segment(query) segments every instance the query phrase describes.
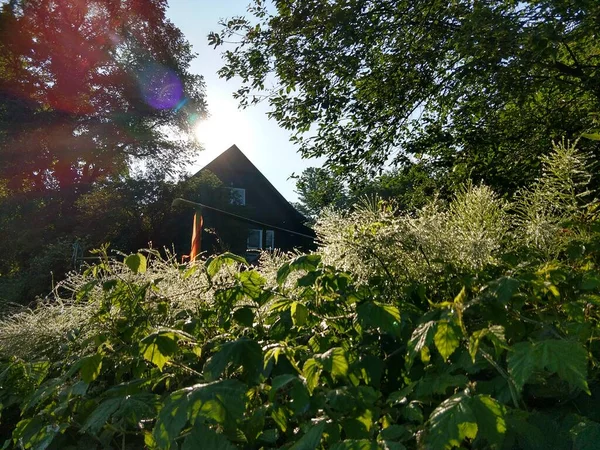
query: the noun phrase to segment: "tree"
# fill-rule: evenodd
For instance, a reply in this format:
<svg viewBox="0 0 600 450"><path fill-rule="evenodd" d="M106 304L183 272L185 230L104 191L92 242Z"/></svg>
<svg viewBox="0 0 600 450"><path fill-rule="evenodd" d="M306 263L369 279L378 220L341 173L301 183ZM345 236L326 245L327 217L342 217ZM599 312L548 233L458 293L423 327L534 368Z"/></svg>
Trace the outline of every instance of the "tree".
<svg viewBox="0 0 600 450"><path fill-rule="evenodd" d="M54 215L51 209L41 207L36 203L29 203L17 194L0 202L0 224L3 234L0 244L0 252L3 256L0 266L0 301L29 303L38 295L49 294L52 280L59 280L65 272L81 266L82 260L73 261L75 244L82 251L77 256L90 256L89 251L109 243L111 251L132 252L151 246L160 251L167 249L174 252L179 256L189 253L194 209L172 206L173 200L180 197L226 210L232 208L229 191L222 188L222 183L215 175L207 171L202 171L195 176L176 180L164 180L157 177L129 177L109 182L98 182L92 190L79 196L73 205L74 213L66 217ZM220 233L226 241L230 235L240 235L239 222L221 221L218 225ZM203 243L203 251L210 250L218 244L207 238ZM31 223L32 210L38 215L38 221ZM205 221L206 227L213 226L209 221Z"/></svg>
<svg viewBox="0 0 600 450"><path fill-rule="evenodd" d="M394 202L397 207L404 211L412 211L425 205L436 194L449 199L453 188L445 178L436 178L428 166L422 162L412 164L403 168L389 169L374 177L366 177L356 181L348 187L330 168L311 168L305 169L296 181L296 187L300 202L294 206L314 222L321 214L325 208L332 208L340 210L350 210L367 200L384 200Z"/></svg>
<svg viewBox="0 0 600 450"><path fill-rule="evenodd" d="M198 147L194 140L186 137L194 123L190 114L205 114L203 78L187 71L193 56L190 46L176 27L165 18L166 0L119 0L60 2L35 0L31 1L12 1L3 5L0 20L0 176L13 191L38 192L53 190L67 190L75 185L85 186L99 180L126 174L133 163L165 174L184 164Z"/></svg>
<svg viewBox="0 0 600 450"><path fill-rule="evenodd" d="M299 197L299 208L302 213L313 219L315 219L324 208L329 207L339 208L345 206L348 202L348 191L344 183L329 170L325 168L317 168L311 167L304 170L298 178L296 182L296 191Z"/></svg>
<svg viewBox="0 0 600 450"><path fill-rule="evenodd" d="M577 137L592 125L591 113L600 111L600 44L597 38L597 24L600 19L600 6L597 1L536 0L524 3L505 0L409 1L326 0L276 1L273 9L258 0L249 8L250 18L238 17L222 22L223 28L208 37L214 47L227 46L220 75L227 79L239 76L244 84L234 95L243 107L267 99L271 117L289 131L304 157L326 156L330 167L356 181L365 170L379 171L387 161L410 167L414 157L426 156L430 170L445 173L456 179L474 178L495 186L500 192L511 193L538 174L538 156L546 152L552 139ZM585 144L598 152L598 145Z"/></svg>
<svg viewBox="0 0 600 450"><path fill-rule="evenodd" d="M0 297L17 297L31 301L35 295L50 290L50 270L58 279L70 266L71 245L78 238L94 243L113 242L127 250L144 238L144 222L149 219L139 212L157 200L157 189L163 187L165 178L176 176L199 147L190 132L196 121L206 114L203 77L189 73L189 65L194 56L182 32L165 18L166 0L90 0L62 1L40 0L12 0L1 4L0 15L0 225L2 229L0 272Z"/></svg>

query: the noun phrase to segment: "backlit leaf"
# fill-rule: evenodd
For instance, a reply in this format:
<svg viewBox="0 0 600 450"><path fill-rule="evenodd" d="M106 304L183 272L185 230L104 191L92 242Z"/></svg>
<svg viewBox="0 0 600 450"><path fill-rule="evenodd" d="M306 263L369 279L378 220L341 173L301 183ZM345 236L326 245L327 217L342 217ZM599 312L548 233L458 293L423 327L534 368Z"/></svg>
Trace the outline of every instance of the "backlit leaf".
<svg viewBox="0 0 600 450"><path fill-rule="evenodd" d="M444 360L448 359L458 347L460 342L459 337L454 326L453 326L448 322L439 322L434 338L434 342L437 348Z"/></svg>
<svg viewBox="0 0 600 450"><path fill-rule="evenodd" d="M237 277L241 284L243 293L249 297L254 300L259 298L262 292L262 289L266 281L259 273L254 270L248 270L238 274Z"/></svg>
<svg viewBox="0 0 600 450"><path fill-rule="evenodd" d="M321 364L324 370L329 371L333 377L342 377L347 375L349 365L348 363L346 351L339 347L335 347L320 355L316 355L315 357Z"/></svg>
<svg viewBox="0 0 600 450"><path fill-rule="evenodd" d="M247 261L242 256L236 255L232 253L227 252L213 258L209 258L206 262L207 272L210 277L214 277L224 265L233 264L239 264L243 266L247 266Z"/></svg>
<svg viewBox="0 0 600 450"><path fill-rule="evenodd" d="M294 302L291 306L291 315L294 326L301 327L306 323L309 313L307 307L302 304L298 302Z"/></svg>
<svg viewBox="0 0 600 450"><path fill-rule="evenodd" d="M362 327L366 329L371 328L380 329L384 332L391 334L398 335L400 331L400 313L397 307L372 301L366 301L359 305L356 310L358 319Z"/></svg>
<svg viewBox="0 0 600 450"><path fill-rule="evenodd" d="M136 253L138 254L133 254L126 257L124 262L129 268L132 272L137 273L145 273L147 266L147 260L145 256L140 253Z"/></svg>
<svg viewBox="0 0 600 450"><path fill-rule="evenodd" d="M477 395L472 398L469 403L477 421L478 431L477 440L483 440L487 441L488 445L500 445L503 441L507 428L505 417L506 411L504 406L494 399L486 395Z"/></svg>
<svg viewBox="0 0 600 450"><path fill-rule="evenodd" d="M172 331L160 330L162 331L155 332L144 338L140 343L140 352L144 358L146 360L156 365L161 371L164 366L179 350L178 341L178 336Z"/></svg>
<svg viewBox="0 0 600 450"><path fill-rule="evenodd" d="M429 427L425 438L428 445L427 448L436 449L449 449L460 446L462 442L465 438L473 439L477 436L478 428L475 416L468 402L468 396L463 393L459 393L446 400L435 409L431 414L429 420Z"/></svg>
<svg viewBox="0 0 600 450"><path fill-rule="evenodd" d="M322 366L316 359L310 358L304 363L303 370L303 374L306 380L307 386L310 393L315 389L319 382L320 375L322 371Z"/></svg>

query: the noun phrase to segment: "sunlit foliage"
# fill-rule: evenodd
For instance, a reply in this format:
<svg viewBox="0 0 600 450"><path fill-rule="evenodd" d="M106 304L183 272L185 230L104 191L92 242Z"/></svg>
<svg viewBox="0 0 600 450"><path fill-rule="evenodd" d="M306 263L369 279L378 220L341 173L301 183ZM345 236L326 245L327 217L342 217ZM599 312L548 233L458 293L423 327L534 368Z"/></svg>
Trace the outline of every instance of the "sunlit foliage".
<svg viewBox="0 0 600 450"><path fill-rule="evenodd" d="M99 263L72 274L56 287L54 301L0 319L0 413L5 447L62 449L84 444L90 448L149 449L375 449L595 449L600 426L597 408L600 395L598 376L600 305L600 228L593 201L581 201L567 214L559 210L561 248L549 251L527 237L526 218L484 186L472 185L459 192L451 204L431 203L414 216L404 216L381 204L366 205L352 216L334 215L320 220L322 247L311 255L264 254L258 267L249 267L242 257L227 253L192 265L180 265L173 259L163 260L151 249L112 260L101 248ZM586 177L576 162L572 173L559 168L584 158L569 146L559 145L545 163L545 172L528 193L547 187L546 200L574 198L567 187Z"/></svg>

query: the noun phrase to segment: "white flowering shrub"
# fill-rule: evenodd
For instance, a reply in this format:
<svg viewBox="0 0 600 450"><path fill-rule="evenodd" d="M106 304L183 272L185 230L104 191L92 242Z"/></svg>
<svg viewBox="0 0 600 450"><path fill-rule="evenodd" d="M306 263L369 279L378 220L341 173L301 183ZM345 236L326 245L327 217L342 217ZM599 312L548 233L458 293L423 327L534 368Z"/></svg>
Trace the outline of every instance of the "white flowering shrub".
<svg viewBox="0 0 600 450"><path fill-rule="evenodd" d="M376 273L394 280L406 282L425 281L445 270L448 265L465 270L476 270L494 262L508 230L509 224L506 215L506 205L486 186L473 186L469 185L455 197L448 207L436 199L414 214L406 214L387 204L365 205L349 213L330 211L316 223L316 229L324 259L327 263L355 274L363 280L367 280Z"/></svg>
<svg viewBox="0 0 600 450"><path fill-rule="evenodd" d="M513 220L515 231L514 235L522 245L529 247L549 258L556 256L572 239L583 238L584 229L580 227L570 227L566 229L568 225L586 220L597 201L589 188L591 163L588 157L576 149L576 142L572 143L563 141L553 145L553 152L542 159L543 172L540 178L531 186L520 191L513 206L514 213Z"/></svg>

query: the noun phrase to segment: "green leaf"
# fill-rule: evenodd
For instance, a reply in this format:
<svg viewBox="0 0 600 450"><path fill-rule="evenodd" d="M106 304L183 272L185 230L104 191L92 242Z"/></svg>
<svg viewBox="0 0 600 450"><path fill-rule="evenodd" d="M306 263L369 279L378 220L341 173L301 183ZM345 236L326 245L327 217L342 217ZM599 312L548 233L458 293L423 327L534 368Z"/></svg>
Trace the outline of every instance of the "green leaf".
<svg viewBox="0 0 600 450"><path fill-rule="evenodd" d="M537 342L521 342L513 346L512 351L508 357L508 368L518 388L521 389L527 383L534 371L545 370L556 374L572 386L580 389L589 394L590 393L587 383L587 352L579 343L572 341L551 339Z"/></svg>
<svg viewBox="0 0 600 450"><path fill-rule="evenodd" d="M206 363L204 367L204 373L207 380L214 380L218 379L229 365L236 367L242 367L244 375L251 380L256 380L262 371L263 363L263 353L261 347L256 341L247 338L243 338L235 341L226 343L221 345L218 350Z"/></svg>
<svg viewBox="0 0 600 450"><path fill-rule="evenodd" d="M434 342L437 348L444 360L449 358L459 346L459 338L454 326L446 321L438 323L437 330L434 337Z"/></svg>
<svg viewBox="0 0 600 450"><path fill-rule="evenodd" d="M199 418L208 419L222 425L230 426L243 418L245 407L245 394L248 387L236 380L223 380L218 382L198 384L172 393L159 413L157 421L153 431L154 438L160 448L168 448L175 440L188 421L193 427L200 424Z"/></svg>
<svg viewBox="0 0 600 450"><path fill-rule="evenodd" d="M247 270L236 275L242 286L243 293L253 300L257 300L263 292L263 288L266 281L259 273L254 270Z"/></svg>
<svg viewBox="0 0 600 450"><path fill-rule="evenodd" d="M170 395L161 409L158 416L157 421L153 429L153 436L155 441L159 448L169 449L185 425L188 419L189 402L188 398L189 390L181 390L175 392Z"/></svg>
<svg viewBox="0 0 600 450"><path fill-rule="evenodd" d="M278 270L276 276L276 280L279 285L283 284L291 272L290 264L287 262L283 264L282 264Z"/></svg>
<svg viewBox="0 0 600 450"><path fill-rule="evenodd" d="M335 347L320 355L315 355L315 359L320 362L322 368L330 373L335 377L343 377L347 375L349 366L347 358L347 352L343 349L339 347Z"/></svg>
<svg viewBox="0 0 600 450"><path fill-rule="evenodd" d="M317 269L320 263L322 258L320 254L314 253L299 256L294 259L290 262L290 268L294 271L300 270L311 271Z"/></svg>
<svg viewBox="0 0 600 450"><path fill-rule="evenodd" d="M583 277L580 287L583 290L595 290L599 288L600 288L600 277L598 274L594 273L586 273Z"/></svg>
<svg viewBox="0 0 600 450"><path fill-rule="evenodd" d="M168 330L162 330L153 333L145 337L140 343L140 352L144 358L146 360L154 364L162 371L163 367L179 350L178 341L179 337L174 331Z"/></svg>
<svg viewBox="0 0 600 450"><path fill-rule="evenodd" d="M366 439L358 440L354 440L348 439L338 443L331 447L331 450L378 450L380 447L374 442Z"/></svg>
<svg viewBox="0 0 600 450"><path fill-rule="evenodd" d="M421 424L424 420L423 412L419 401L412 401L404 407L401 414L407 420L411 422L415 422Z"/></svg>
<svg viewBox="0 0 600 450"><path fill-rule="evenodd" d="M241 256L237 255L228 252L212 258L209 258L206 262L207 272L210 277L214 277L220 270L224 265L229 264L233 264L237 263L247 267L247 261Z"/></svg>
<svg viewBox="0 0 600 450"><path fill-rule="evenodd" d="M464 393L459 393L446 400L442 403L432 412L428 421L429 425L425 439L427 444L426 448L436 449L450 449L453 447L459 447L465 438L473 439L477 436L478 428L474 414L469 405L468 396Z"/></svg>
<svg viewBox="0 0 600 450"><path fill-rule="evenodd" d="M366 301L358 306L356 310L358 319L362 327L366 329L371 328L380 329L384 332L394 335L399 335L400 329L400 313L397 307L391 305L387 305L372 301Z"/></svg>
<svg viewBox="0 0 600 450"><path fill-rule="evenodd" d="M501 303L506 304L513 296L517 292L520 285L520 281L516 279L511 277L506 276L498 279L490 283L489 284L489 289L494 295Z"/></svg>
<svg viewBox="0 0 600 450"><path fill-rule="evenodd" d="M15 444L19 443L18 447L16 446L13 448L20 448L38 450L44 450L49 447L56 435L63 432L68 426L68 424L52 425L48 424L43 421L41 416L34 416L36 417L21 420L17 424L12 436Z"/></svg>
<svg viewBox="0 0 600 450"><path fill-rule="evenodd" d="M389 440L393 441L400 440L403 438L411 437L412 433L404 426L395 424L392 424L380 432L379 437L380 440Z"/></svg>
<svg viewBox="0 0 600 450"><path fill-rule="evenodd" d="M97 352L96 354L82 358L80 369L81 376L84 382L89 383L93 381L99 376L101 369L103 356Z"/></svg>
<svg viewBox="0 0 600 450"><path fill-rule="evenodd" d="M570 430L570 433L573 439L573 450L597 450L600 442L600 424L596 422L585 421L579 423Z"/></svg>
<svg viewBox="0 0 600 450"><path fill-rule="evenodd" d="M320 375L322 371L322 366L320 362L313 358L309 358L304 364L303 369L303 374L306 380L307 386L311 394L318 385L319 381Z"/></svg>
<svg viewBox="0 0 600 450"><path fill-rule="evenodd" d="M113 420L126 420L130 425L137 427L144 420L154 419L156 417L158 407L161 403L160 398L158 395L146 392L142 392L132 395L128 395L121 399L121 402L118 409L113 415Z"/></svg>
<svg viewBox="0 0 600 450"><path fill-rule="evenodd" d="M277 441L279 437L279 433L277 429L269 429L262 431L262 433L258 436L257 440L264 443L273 444Z"/></svg>
<svg viewBox="0 0 600 450"><path fill-rule="evenodd" d="M302 304L297 302L293 302L291 306L291 315L294 326L299 327L303 326L306 322L309 314L308 309Z"/></svg>
<svg viewBox="0 0 600 450"><path fill-rule="evenodd" d="M121 406L122 398L111 398L101 402L87 419L82 428L82 431L88 431L93 434L97 434L106 424L110 418L119 408Z"/></svg>
<svg viewBox="0 0 600 450"><path fill-rule="evenodd" d="M289 395L291 400L290 405L293 412L298 415L302 414L306 412L310 406L311 399L307 387L301 381L293 382Z"/></svg>
<svg viewBox="0 0 600 450"><path fill-rule="evenodd" d="M290 273L300 270L311 271L316 270L321 261L321 256L317 254L308 254L299 256L289 262L284 263L279 269L277 273L277 283L280 285L284 283Z"/></svg>
<svg viewBox="0 0 600 450"><path fill-rule="evenodd" d="M285 374L274 377L272 381L271 388L269 395L270 400L272 401L279 390L287 386L293 382L300 381L296 375L290 374Z"/></svg>
<svg viewBox="0 0 600 450"><path fill-rule="evenodd" d="M326 423L323 421L316 425L315 425L294 444L289 450L315 450L319 446Z"/></svg>
<svg viewBox="0 0 600 450"><path fill-rule="evenodd" d="M477 420L478 429L477 442L481 439L486 441L491 446L498 446L502 444L507 428L505 418L506 410L504 406L494 399L486 395L476 395L470 401L471 408Z"/></svg>
<svg viewBox="0 0 600 450"><path fill-rule="evenodd" d="M468 378L462 374L438 373L430 373L432 374L427 374L418 381L415 391L417 398L427 397L431 397L435 395L446 395L449 388L455 388L451 391L456 392L456 387L464 387L468 382Z"/></svg>
<svg viewBox="0 0 600 450"><path fill-rule="evenodd" d="M237 447L230 442L228 440L223 434L218 433L207 426L203 424L197 424L191 429L191 433L185 438L181 450L196 450L200 449L207 450L237 450Z"/></svg>
<svg viewBox="0 0 600 450"><path fill-rule="evenodd" d="M147 266L147 260L145 256L140 253L136 253L138 254L133 254L126 257L124 262L129 268L132 272L137 273L145 273Z"/></svg>
<svg viewBox="0 0 600 450"><path fill-rule="evenodd" d="M587 139L596 141L600 141L600 132L595 132L593 133L585 133L581 136Z"/></svg>
<svg viewBox="0 0 600 450"><path fill-rule="evenodd" d="M254 317L254 313L252 309L248 307L243 307L235 310L233 314L233 318L239 323L244 326L249 327L253 327Z"/></svg>
<svg viewBox="0 0 600 450"><path fill-rule="evenodd" d="M252 413L248 412L243 422L239 426L240 430L243 432L244 436L248 442L255 442L264 429L265 423L265 415L267 408L266 406L255 409Z"/></svg>

